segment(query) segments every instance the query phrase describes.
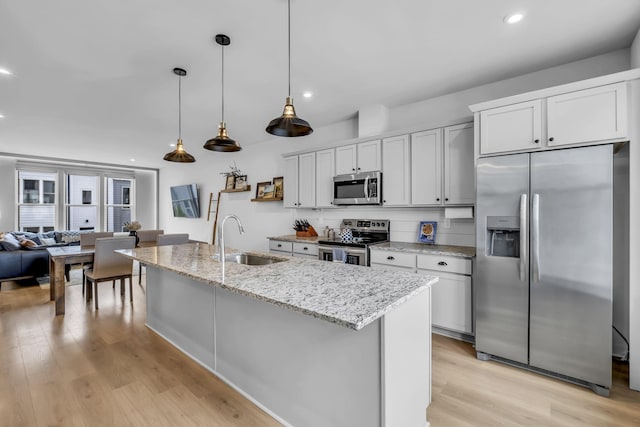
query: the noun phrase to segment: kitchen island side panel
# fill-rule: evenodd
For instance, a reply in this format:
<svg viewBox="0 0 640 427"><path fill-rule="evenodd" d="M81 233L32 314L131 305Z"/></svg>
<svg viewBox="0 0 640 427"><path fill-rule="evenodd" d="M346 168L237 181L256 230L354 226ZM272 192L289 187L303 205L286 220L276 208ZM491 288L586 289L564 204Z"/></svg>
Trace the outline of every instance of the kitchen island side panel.
<svg viewBox="0 0 640 427"><path fill-rule="evenodd" d="M152 266L147 266L146 288L147 310L147 318L146 325L169 341L199 363L211 370L215 370L214 357L214 286L190 279L186 277L169 271L161 270Z"/></svg>
<svg viewBox="0 0 640 427"><path fill-rule="evenodd" d="M358 331L353 330L220 289L216 289L217 370L222 376L254 398L293 426L324 427L329 426L370 427L381 426L381 342L380 319Z"/></svg>

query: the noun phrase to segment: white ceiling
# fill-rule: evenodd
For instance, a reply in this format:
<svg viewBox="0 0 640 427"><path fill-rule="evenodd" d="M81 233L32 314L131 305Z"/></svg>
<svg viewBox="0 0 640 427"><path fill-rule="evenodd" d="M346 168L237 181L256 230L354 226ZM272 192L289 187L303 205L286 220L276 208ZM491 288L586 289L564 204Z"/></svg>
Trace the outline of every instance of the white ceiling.
<svg viewBox="0 0 640 427"><path fill-rule="evenodd" d="M269 121L281 114L287 92L287 0L115 0L100 2L81 0L9 0L0 2L0 65L14 71L14 76L0 76L0 112L7 117L0 120L0 151L123 164L136 157L138 166L162 167L162 157L177 138L177 78L171 70L178 65L189 71L182 84L183 136L186 149L201 161L208 156L230 156L203 150L204 141L214 136L220 118L221 52L212 37L219 32L231 36L231 45L225 48L225 116L230 136L244 147L273 138L263 131ZM292 0L292 94L298 115L319 127L354 116L360 106L371 104L400 105L608 52L630 46L640 24L640 0L323 0ZM527 14L520 24L509 26L502 22L504 16L519 9ZM307 89L315 95L310 101L300 95Z"/></svg>

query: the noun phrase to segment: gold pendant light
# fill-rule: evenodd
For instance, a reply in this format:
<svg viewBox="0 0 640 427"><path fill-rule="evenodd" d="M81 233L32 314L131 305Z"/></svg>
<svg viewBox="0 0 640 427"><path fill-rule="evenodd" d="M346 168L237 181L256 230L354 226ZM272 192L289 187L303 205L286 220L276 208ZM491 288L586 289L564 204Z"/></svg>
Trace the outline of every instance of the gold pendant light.
<svg viewBox="0 0 640 427"><path fill-rule="evenodd" d="M230 43L230 39L227 35L221 34L217 34L215 37L215 41L222 46L222 120L219 125L218 129L218 133L216 137L209 140L204 144L204 148L212 151L231 152L239 151L242 149L236 141L228 137L227 133L226 124L224 120L224 46L228 46Z"/></svg>
<svg viewBox="0 0 640 427"><path fill-rule="evenodd" d="M283 112L281 116L272 120L266 128L266 132L276 136L291 137L303 136L311 134L313 130L307 121L301 118L296 116L291 95L291 35L290 0L288 0L288 65L289 75L288 94Z"/></svg>
<svg viewBox="0 0 640 427"><path fill-rule="evenodd" d="M186 76L187 72L181 68L174 68L173 73L179 76L179 91L178 95L179 105L179 136L177 142L176 148L173 152L168 153L164 156L164 160L169 161L175 162L190 163L195 162L195 158L184 150L183 143L181 137L181 80L183 76Z"/></svg>

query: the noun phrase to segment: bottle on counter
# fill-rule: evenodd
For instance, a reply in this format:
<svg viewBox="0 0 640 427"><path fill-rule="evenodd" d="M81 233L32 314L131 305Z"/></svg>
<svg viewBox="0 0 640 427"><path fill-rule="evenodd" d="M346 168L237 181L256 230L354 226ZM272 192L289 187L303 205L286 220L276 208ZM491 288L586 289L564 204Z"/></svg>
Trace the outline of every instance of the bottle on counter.
<svg viewBox="0 0 640 427"><path fill-rule="evenodd" d="M331 239L335 239L335 233L334 228L333 230L332 228L328 230L328 238Z"/></svg>
<svg viewBox="0 0 640 427"><path fill-rule="evenodd" d="M328 238L329 236L329 228L330 227L326 226L325 227L323 230L323 236L324 238Z"/></svg>

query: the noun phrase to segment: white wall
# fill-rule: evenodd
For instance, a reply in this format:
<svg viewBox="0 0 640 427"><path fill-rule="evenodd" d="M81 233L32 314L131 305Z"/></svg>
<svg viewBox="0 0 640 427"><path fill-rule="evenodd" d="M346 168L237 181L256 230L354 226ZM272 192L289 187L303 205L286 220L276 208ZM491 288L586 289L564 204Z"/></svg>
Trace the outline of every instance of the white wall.
<svg viewBox="0 0 640 427"><path fill-rule="evenodd" d="M633 42L630 49L630 68L640 68L640 28Z"/></svg>
<svg viewBox="0 0 640 427"><path fill-rule="evenodd" d="M139 221L143 229L156 229L158 222L158 206L156 182L157 171L139 170L135 170L135 176L136 180L135 189L136 218L132 219Z"/></svg>
<svg viewBox="0 0 640 427"><path fill-rule="evenodd" d="M0 156L0 232L5 231L9 231L14 229L16 211L15 198L16 179L15 166L16 160Z"/></svg>

